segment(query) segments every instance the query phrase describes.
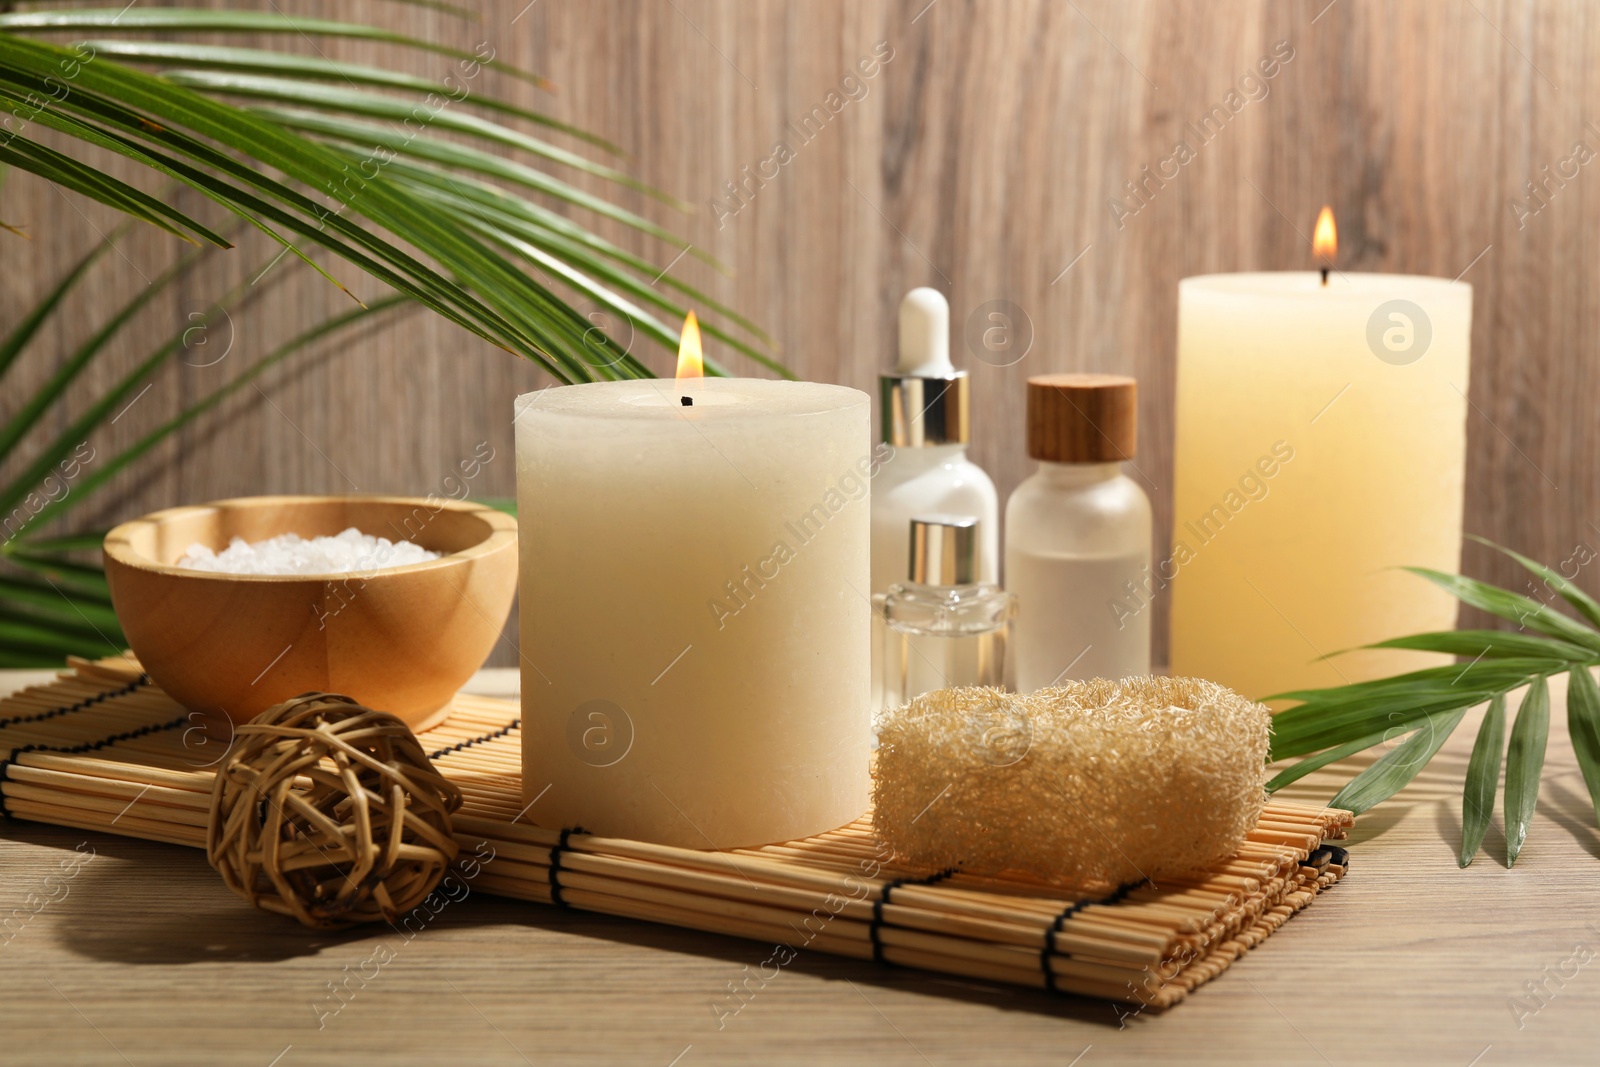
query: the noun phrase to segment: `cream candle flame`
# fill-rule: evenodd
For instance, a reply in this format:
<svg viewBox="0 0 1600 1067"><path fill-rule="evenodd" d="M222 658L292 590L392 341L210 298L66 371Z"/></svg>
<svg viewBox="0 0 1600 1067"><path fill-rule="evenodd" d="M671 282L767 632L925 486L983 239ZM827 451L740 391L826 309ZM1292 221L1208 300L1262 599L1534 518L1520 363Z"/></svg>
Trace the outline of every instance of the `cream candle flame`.
<svg viewBox="0 0 1600 1067"><path fill-rule="evenodd" d="M686 408L693 407L694 399L689 390L689 383L704 378L704 366L701 336L696 315L692 309L687 313L680 336L680 345L675 377L679 388L681 405Z"/></svg>
<svg viewBox="0 0 1600 1067"><path fill-rule="evenodd" d="M701 335L696 315L691 309L685 319L680 336L680 344L675 377L679 383L704 377L704 366Z"/></svg>
<svg viewBox="0 0 1600 1067"><path fill-rule="evenodd" d="M1315 224L1313 239L1313 248L1315 256L1321 261L1322 282L1326 286L1329 273L1335 260L1337 252L1337 232L1333 213L1330 206L1324 205Z"/></svg>

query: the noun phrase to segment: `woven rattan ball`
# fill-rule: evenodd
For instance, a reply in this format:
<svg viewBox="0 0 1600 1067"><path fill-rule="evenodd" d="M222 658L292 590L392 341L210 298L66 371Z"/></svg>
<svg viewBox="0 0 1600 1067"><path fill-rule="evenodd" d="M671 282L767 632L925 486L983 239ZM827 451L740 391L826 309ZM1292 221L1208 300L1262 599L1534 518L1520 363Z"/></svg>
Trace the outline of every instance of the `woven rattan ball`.
<svg viewBox="0 0 1600 1067"><path fill-rule="evenodd" d="M459 789L436 771L410 728L393 714L369 709L344 696L312 692L276 705L237 730L237 746L216 776L210 811L207 857L233 891L262 909L292 916L307 926L326 929L395 918L417 906L441 880L458 852L450 817L463 801Z"/></svg>

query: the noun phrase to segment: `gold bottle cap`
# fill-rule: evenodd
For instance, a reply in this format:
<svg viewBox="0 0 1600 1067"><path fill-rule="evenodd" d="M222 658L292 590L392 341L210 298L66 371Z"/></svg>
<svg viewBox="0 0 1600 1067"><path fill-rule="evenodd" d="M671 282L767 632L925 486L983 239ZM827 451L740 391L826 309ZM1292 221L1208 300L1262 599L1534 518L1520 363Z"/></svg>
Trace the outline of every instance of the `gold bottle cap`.
<svg viewBox="0 0 1600 1067"><path fill-rule="evenodd" d="M943 377L927 377L889 374L880 378L882 440L896 447L919 447L968 442L970 434L969 407L969 384L967 372L959 371Z"/></svg>
<svg viewBox="0 0 1600 1067"><path fill-rule="evenodd" d="M1135 378L1108 374L1056 374L1028 378L1027 387L1027 447L1030 458L1059 463L1117 462L1134 458L1136 447L1137 386Z"/></svg>

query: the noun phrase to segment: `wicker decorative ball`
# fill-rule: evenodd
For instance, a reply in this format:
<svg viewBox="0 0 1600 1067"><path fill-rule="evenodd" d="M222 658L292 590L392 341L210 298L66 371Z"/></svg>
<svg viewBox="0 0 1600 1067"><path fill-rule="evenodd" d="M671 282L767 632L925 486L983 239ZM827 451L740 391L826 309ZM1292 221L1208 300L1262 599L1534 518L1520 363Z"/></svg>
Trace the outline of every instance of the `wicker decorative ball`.
<svg viewBox="0 0 1600 1067"><path fill-rule="evenodd" d="M462 792L435 769L410 728L395 715L367 708L344 696L312 692L274 706L237 730L237 747L217 773L210 808L207 857L233 891L262 909L294 917L308 927L327 929L396 918L420 904L444 876L458 853L450 816L462 803Z"/></svg>

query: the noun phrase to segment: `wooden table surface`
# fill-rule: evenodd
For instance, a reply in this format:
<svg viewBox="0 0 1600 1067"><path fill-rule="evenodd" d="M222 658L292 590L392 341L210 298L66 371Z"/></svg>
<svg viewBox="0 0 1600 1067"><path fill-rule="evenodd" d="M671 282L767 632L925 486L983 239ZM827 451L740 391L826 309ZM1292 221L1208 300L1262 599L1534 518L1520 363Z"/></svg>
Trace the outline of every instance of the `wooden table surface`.
<svg viewBox="0 0 1600 1067"><path fill-rule="evenodd" d="M6 1064L241 1065L264 1067L362 1063L679 1065L814 1062L863 1064L1358 1063L1446 1064L1595 1063L1600 1025L1600 835L1568 742L1558 685L1540 808L1517 868L1506 870L1498 815L1477 863L1458 871L1459 785L1477 722L1472 715L1407 792L1363 817L1353 838L1351 875L1228 971L1168 1013L1124 1017L1108 1003L1002 988L814 954L802 954L727 1016L731 986L759 969L770 948L751 942L474 894L448 906L410 942L388 929L328 936L250 909L230 895L197 850L22 822L0 826L0 918L14 917L0 937L0 1061ZM509 695L516 683L514 671L485 671L474 691ZM1297 796L1324 800L1351 770L1311 778ZM48 675L0 671L0 693ZM35 913L29 894L54 899Z"/></svg>

